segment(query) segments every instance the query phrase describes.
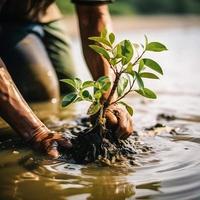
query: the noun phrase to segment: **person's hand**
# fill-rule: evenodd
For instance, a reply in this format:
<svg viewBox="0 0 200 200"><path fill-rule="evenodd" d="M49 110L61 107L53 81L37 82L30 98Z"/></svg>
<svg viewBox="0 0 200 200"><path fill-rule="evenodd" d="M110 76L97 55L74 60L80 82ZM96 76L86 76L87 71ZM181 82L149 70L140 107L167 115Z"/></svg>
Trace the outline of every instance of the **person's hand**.
<svg viewBox="0 0 200 200"><path fill-rule="evenodd" d="M106 127L113 130L114 133L116 138L121 139L127 139L133 132L133 123L131 117L128 112L127 112L123 106L115 104L113 104L107 108L105 113L106 119Z"/></svg>
<svg viewBox="0 0 200 200"><path fill-rule="evenodd" d="M68 149L72 148L72 145L69 139L68 139L63 135L60 133L54 132L52 131L48 133L36 133L32 139L31 142L33 144L33 148L37 150L43 151L44 153L53 158L58 158L60 154L59 153L58 149L63 148Z"/></svg>

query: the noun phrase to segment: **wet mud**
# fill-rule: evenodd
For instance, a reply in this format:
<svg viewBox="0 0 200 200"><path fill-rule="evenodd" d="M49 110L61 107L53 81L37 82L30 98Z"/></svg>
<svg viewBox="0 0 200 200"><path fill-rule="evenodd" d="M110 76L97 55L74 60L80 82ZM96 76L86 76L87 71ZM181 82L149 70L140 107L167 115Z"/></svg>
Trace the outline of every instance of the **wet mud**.
<svg viewBox="0 0 200 200"><path fill-rule="evenodd" d="M120 140L115 138L110 130L105 130L105 134L103 138L99 132L99 127L93 128L89 121L85 118L81 119L77 120L77 124L69 128L62 128L62 132L68 131L67 137L72 140L71 141L74 147L70 150L64 151L62 155L59 159L69 162L79 164L97 163L102 165L117 166L121 165L132 166L138 166L139 164L135 156L141 153L147 154L152 152L152 146L147 145L140 141L138 133L134 132L128 139L124 140Z"/></svg>

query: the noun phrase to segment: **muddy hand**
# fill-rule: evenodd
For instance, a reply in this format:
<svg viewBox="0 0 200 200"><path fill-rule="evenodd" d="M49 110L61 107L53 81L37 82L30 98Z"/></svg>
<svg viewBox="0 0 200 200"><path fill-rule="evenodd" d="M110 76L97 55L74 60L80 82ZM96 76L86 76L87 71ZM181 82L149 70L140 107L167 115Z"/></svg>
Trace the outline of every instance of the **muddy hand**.
<svg viewBox="0 0 200 200"><path fill-rule="evenodd" d="M59 153L58 149L61 148L70 149L72 146L71 142L63 135L59 133L53 132L53 131L44 135L45 134L39 135L41 134L36 134L33 139L34 139L33 147L37 150L41 150L42 151L48 155L53 158L58 158L60 154Z"/></svg>
<svg viewBox="0 0 200 200"><path fill-rule="evenodd" d="M121 139L127 139L133 132L133 123L131 117L124 107L121 106L116 104L113 104L107 108L105 113L106 117L106 126L114 131L116 138Z"/></svg>

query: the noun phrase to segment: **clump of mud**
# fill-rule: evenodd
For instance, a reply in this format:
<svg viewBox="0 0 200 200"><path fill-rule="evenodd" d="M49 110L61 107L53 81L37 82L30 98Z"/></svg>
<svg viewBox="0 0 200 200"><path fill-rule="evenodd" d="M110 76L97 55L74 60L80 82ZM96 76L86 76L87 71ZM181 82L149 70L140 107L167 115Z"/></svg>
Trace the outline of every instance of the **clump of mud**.
<svg viewBox="0 0 200 200"><path fill-rule="evenodd" d="M141 153L146 154L151 152L152 148L140 142L138 134L136 132L126 140L119 140L113 137L112 131L107 130L103 138L99 133L99 127L91 129L91 124L85 118L79 121L74 127L68 127L68 136L70 131L71 140L73 147L70 151L68 150L61 155L61 159L68 160L68 161L80 164L86 164L94 162L99 164L106 165L131 165L138 166L139 164L137 161L136 156Z"/></svg>
<svg viewBox="0 0 200 200"><path fill-rule="evenodd" d="M173 115L169 115L164 113L162 113L157 116L157 120L162 120L163 119L167 121L172 121L176 119L177 118Z"/></svg>

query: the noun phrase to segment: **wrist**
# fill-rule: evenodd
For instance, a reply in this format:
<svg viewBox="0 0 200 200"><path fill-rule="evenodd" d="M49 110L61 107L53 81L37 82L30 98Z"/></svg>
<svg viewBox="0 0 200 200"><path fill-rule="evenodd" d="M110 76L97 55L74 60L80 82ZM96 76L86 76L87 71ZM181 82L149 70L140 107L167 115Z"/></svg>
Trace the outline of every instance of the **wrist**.
<svg viewBox="0 0 200 200"><path fill-rule="evenodd" d="M27 141L31 143L40 143L43 139L47 137L50 132L50 130L43 124L33 130L31 131L30 132L28 138L27 136Z"/></svg>

